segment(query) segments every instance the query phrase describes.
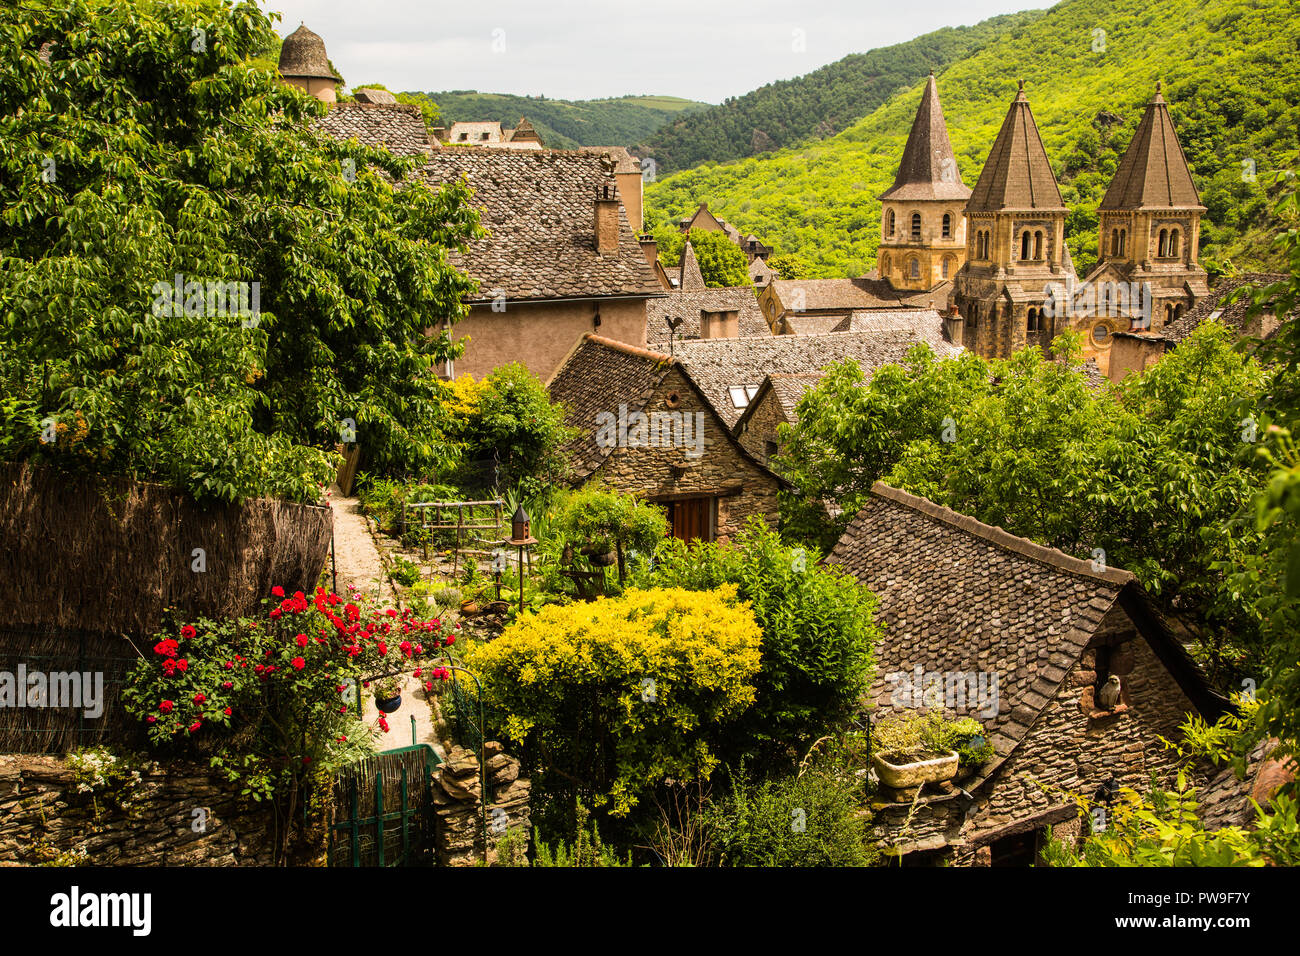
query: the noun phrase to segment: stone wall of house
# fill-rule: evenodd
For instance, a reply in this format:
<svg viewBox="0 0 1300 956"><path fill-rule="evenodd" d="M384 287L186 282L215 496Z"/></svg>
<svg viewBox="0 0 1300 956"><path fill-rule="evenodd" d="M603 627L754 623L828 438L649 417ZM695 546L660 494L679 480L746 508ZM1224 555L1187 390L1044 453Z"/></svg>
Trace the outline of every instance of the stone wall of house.
<svg viewBox="0 0 1300 956"><path fill-rule="evenodd" d="M1121 382L1129 373L1142 373L1157 361L1164 353L1165 347L1163 342L1156 340L1145 340L1124 336L1113 338L1110 350L1110 357L1107 375L1111 382Z"/></svg>
<svg viewBox="0 0 1300 956"><path fill-rule="evenodd" d="M0 865L29 865L56 862L80 865L207 866L270 865L275 825L268 808L247 802L199 767L144 768L126 782L83 793L69 763L62 757L27 755L0 755Z"/></svg>
<svg viewBox="0 0 1300 956"><path fill-rule="evenodd" d="M1177 756L1163 746L1158 738L1177 739L1177 728L1195 708L1143 638L1134 637L1123 645L1129 650L1112 657L1111 671L1123 678L1125 712L1095 719L1084 712L1091 703L1096 651L1087 650L1069 672L1055 699L1048 703L1024 740L983 791L962 834L971 850L996 838L999 831L1025 818L1071 804L1072 795L1092 796L1100 785L1113 778L1119 786L1147 789L1152 773L1171 777ZM1133 629L1118 607L1106 617L1101 633L1107 640L1119 640Z"/></svg>
<svg viewBox="0 0 1300 956"><path fill-rule="evenodd" d="M774 528L778 518L778 479L743 453L724 424L691 387L679 368L672 368L645 407L644 412L676 412L704 422L701 453L695 458L682 447L615 448L596 475L621 490L636 492L654 502L705 496L718 496L715 536L718 541L726 543L739 532L750 515L760 515Z"/></svg>
<svg viewBox="0 0 1300 956"><path fill-rule="evenodd" d="M471 750L453 745L434 773L433 800L436 807L435 839L437 860L441 865L462 866L474 865L485 859L489 864L497 862L499 844L509 834L517 834L516 853L521 854L526 850L531 831L529 799L530 780L520 777L520 761L506 754L500 742L485 741L487 794L487 807L481 805L483 783L477 757Z"/></svg>
<svg viewBox="0 0 1300 956"><path fill-rule="evenodd" d="M647 299L623 299L595 300L579 302L517 302L506 300L504 311L494 312L490 304L475 304L468 315L453 326L452 337L457 340L466 336L470 338L465 354L454 362L455 375L468 374L479 380L498 367L513 362L522 362L536 376L546 382L584 334L591 332L638 347L646 346ZM598 312L600 317L599 327L593 321Z"/></svg>
<svg viewBox="0 0 1300 956"><path fill-rule="evenodd" d="M788 421L774 389L768 388L759 404L753 411L745 424L745 430L738 436L738 440L755 458L768 465L768 459L766 446L767 442L778 442L777 425Z"/></svg>

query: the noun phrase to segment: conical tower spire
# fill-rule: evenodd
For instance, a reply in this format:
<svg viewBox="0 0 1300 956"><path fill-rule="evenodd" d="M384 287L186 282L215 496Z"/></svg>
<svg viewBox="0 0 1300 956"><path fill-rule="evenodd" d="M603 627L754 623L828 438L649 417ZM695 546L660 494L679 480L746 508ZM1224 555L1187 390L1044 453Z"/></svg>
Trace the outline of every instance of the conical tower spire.
<svg viewBox="0 0 1300 956"><path fill-rule="evenodd" d="M682 257L678 289L682 291L697 291L707 288L692 245L689 239L685 245Z"/></svg>
<svg viewBox="0 0 1300 956"><path fill-rule="evenodd" d="M1121 161L1099 208L1105 210L1157 208L1202 208L1189 167L1176 133L1158 81L1156 91L1149 103L1132 140Z"/></svg>
<svg viewBox="0 0 1300 956"><path fill-rule="evenodd" d="M895 200L965 200L972 191L963 183L950 142L933 72L931 70L906 145L893 187L880 198L884 201Z"/></svg>
<svg viewBox="0 0 1300 956"><path fill-rule="evenodd" d="M994 212L1005 210L1064 210L1064 204L1024 90L1024 81L1020 80L1017 94L1000 130L966 208L967 213Z"/></svg>

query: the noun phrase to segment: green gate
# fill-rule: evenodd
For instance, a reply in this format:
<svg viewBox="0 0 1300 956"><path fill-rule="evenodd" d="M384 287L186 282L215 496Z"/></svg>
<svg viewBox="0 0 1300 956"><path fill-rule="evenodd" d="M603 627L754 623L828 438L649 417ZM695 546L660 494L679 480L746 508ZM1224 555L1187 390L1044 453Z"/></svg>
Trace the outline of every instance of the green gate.
<svg viewBox="0 0 1300 956"><path fill-rule="evenodd" d="M440 760L430 746L422 744L383 752L364 759L340 772L335 778L333 789L334 821L330 824L328 860L330 866L379 867L434 865L434 806L431 795L432 773Z"/></svg>

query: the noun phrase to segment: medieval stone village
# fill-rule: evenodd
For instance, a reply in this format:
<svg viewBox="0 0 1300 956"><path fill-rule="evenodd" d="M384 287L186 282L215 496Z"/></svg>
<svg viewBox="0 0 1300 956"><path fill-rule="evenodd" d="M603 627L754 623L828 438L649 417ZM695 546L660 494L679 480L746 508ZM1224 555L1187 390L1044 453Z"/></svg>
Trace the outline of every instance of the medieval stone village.
<svg viewBox="0 0 1300 956"><path fill-rule="evenodd" d="M907 867L1289 866L1300 857L1295 786L1299 460L1294 449L1297 252L1242 269L1203 259L1204 231L1224 242L1200 155L1202 132L1182 73L1112 95L1113 162L1087 171L1094 198L1082 202L1075 161L1047 147L1033 105L1068 95L1049 70L992 77L1000 125L968 123L969 74L941 62L908 71L893 97L888 189L861 195L875 265L855 276L807 266L816 253L751 224L743 210L762 196L677 189L678 171L642 141L576 142L545 112L506 121L430 95L345 84L331 59L348 38L325 22L275 27L252 5L131 2L115 13L81 0L71 13L0 19L6 65L33 92L6 96L3 308L0 551L17 610L0 631L0 864L22 866L802 866ZM1272 227L1284 234L1296 207L1282 178ZM177 47L167 17L183 23L194 50Z"/></svg>

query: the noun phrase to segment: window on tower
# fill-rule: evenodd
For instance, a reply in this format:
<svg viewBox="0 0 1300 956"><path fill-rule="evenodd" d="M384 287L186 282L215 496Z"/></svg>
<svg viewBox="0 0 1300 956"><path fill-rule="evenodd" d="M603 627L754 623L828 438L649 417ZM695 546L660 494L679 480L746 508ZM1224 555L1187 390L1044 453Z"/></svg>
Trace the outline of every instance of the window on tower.
<svg viewBox="0 0 1300 956"><path fill-rule="evenodd" d="M1022 232L1020 258L1023 261L1027 261L1030 257L1030 247L1031 237L1029 231Z"/></svg>
<svg viewBox="0 0 1300 956"><path fill-rule="evenodd" d="M896 218L894 210L889 210L886 219L886 235L890 238L894 237L896 225Z"/></svg>
<svg viewBox="0 0 1300 956"><path fill-rule="evenodd" d="M952 237L952 231L951 227L952 223L952 216L948 213L944 213L942 220L942 237L948 239Z"/></svg>
<svg viewBox="0 0 1300 956"><path fill-rule="evenodd" d="M918 243L921 239L921 216L919 212L913 212L911 219L911 240Z"/></svg>

